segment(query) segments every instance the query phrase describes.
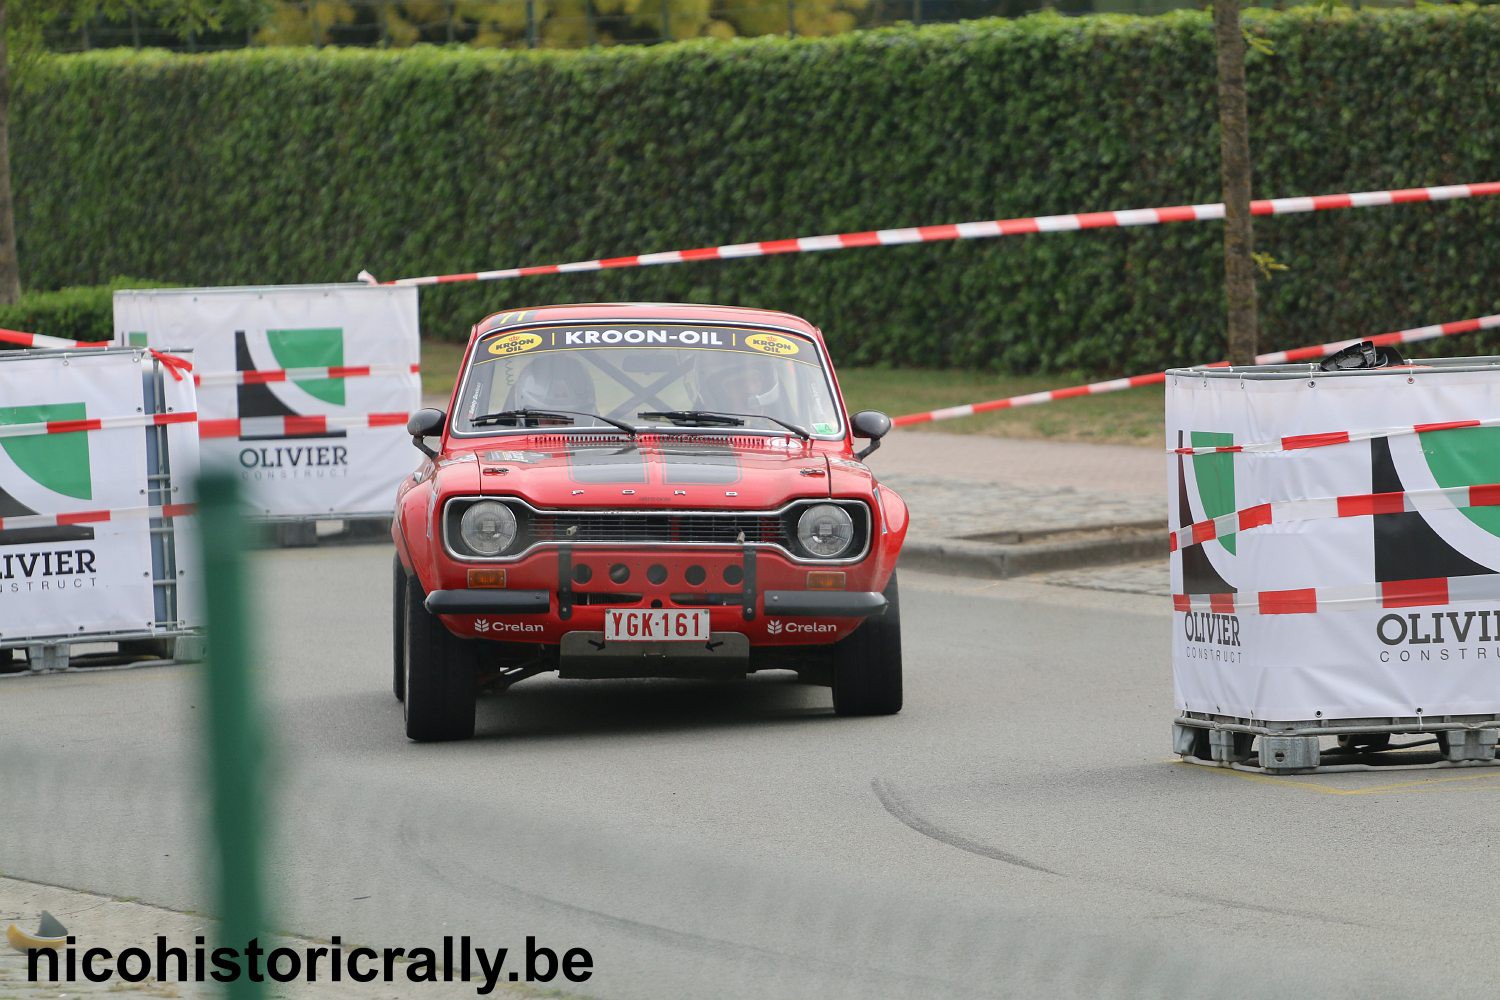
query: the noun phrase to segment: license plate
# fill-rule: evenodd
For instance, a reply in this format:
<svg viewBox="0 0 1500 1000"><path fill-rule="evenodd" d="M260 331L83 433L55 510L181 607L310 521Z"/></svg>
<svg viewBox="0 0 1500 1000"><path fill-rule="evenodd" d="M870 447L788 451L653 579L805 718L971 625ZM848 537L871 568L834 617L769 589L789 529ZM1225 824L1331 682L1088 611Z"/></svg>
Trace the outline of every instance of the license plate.
<svg viewBox="0 0 1500 1000"><path fill-rule="evenodd" d="M686 611L678 610L653 610L628 609L607 611L605 618L605 641L640 641L651 642L674 641L708 641L711 637L709 612L705 610Z"/></svg>

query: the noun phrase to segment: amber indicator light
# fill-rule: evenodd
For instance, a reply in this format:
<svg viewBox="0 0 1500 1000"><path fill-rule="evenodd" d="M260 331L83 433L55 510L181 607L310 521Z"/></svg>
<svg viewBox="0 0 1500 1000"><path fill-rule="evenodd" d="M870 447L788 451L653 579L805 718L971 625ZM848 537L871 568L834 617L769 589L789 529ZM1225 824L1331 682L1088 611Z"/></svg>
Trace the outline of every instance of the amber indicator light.
<svg viewBox="0 0 1500 1000"><path fill-rule="evenodd" d="M506 587L506 569L470 568L467 572L467 584L470 589L502 589Z"/></svg>
<svg viewBox="0 0 1500 1000"><path fill-rule="evenodd" d="M812 590L843 590L846 585L846 573L839 571L810 571L807 576L807 589Z"/></svg>

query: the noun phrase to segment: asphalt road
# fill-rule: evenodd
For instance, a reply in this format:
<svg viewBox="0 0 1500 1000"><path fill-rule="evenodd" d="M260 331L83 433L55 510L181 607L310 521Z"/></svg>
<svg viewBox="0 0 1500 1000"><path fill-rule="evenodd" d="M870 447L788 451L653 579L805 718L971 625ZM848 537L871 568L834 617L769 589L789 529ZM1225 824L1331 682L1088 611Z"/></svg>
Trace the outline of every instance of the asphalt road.
<svg viewBox="0 0 1500 1000"><path fill-rule="evenodd" d="M388 548L361 546L261 553L256 560L265 637L258 661L275 757L278 835L270 858L278 927L310 936L408 947L463 933L486 945L588 947L597 973L578 993L606 997L1262 996L1275 992L1363 998L1466 990L1493 984L1498 967L1490 912L1500 861L1489 851L1500 769L1266 779L1172 762L1168 616L1160 599L1041 585L902 576L908 706L897 718L846 720L831 716L828 692L769 677L736 684L529 681L481 706L478 739L458 746L408 744L389 687ZM200 868L199 680L194 668L159 668L0 681L0 868L8 875L200 911L212 906Z"/></svg>

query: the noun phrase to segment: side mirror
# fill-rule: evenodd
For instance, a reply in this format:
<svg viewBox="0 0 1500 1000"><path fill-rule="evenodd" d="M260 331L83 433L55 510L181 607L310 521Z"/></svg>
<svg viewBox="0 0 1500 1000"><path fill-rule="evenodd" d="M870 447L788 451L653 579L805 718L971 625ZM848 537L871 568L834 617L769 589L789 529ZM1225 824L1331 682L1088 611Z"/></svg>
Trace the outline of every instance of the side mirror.
<svg viewBox="0 0 1500 1000"><path fill-rule="evenodd" d="M880 411L864 410L853 415L851 419L853 437L871 440L870 445L856 453L856 458L863 459L880 447L881 440L892 428L892 420L888 415Z"/></svg>
<svg viewBox="0 0 1500 1000"><path fill-rule="evenodd" d="M424 437L441 435L446 419L446 414L444 410L436 408L424 408L416 411L408 418L407 431L412 437L414 446L430 457L436 457L437 453L425 443Z"/></svg>

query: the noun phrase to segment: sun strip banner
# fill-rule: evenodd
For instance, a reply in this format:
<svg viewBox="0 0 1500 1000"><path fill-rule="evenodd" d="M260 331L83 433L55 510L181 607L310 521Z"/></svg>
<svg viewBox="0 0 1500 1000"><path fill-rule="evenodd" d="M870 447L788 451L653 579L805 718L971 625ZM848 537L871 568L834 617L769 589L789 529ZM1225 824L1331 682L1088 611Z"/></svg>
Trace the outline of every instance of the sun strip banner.
<svg viewBox="0 0 1500 1000"><path fill-rule="evenodd" d="M1166 373L1166 423L1169 447L1189 452L1167 454L1170 529L1183 541L1171 554L1175 699L1182 710L1271 721L1500 713L1500 512L1489 493L1500 477L1500 377L1487 358L1430 362L1419 368L1343 373L1194 369ZM1317 435L1331 428L1393 424L1435 428L1424 433L1370 438L1336 446L1256 454L1234 450L1237 444ZM1277 518L1275 510L1326 516Z"/></svg>
<svg viewBox="0 0 1500 1000"><path fill-rule="evenodd" d="M1224 219L1224 204L1214 203L943 224L770 240L550 264L396 279L385 284L409 286L511 279L534 276L847 249L1153 225ZM1500 194L1500 181L1442 186L1256 200L1251 203L1251 215L1267 216L1484 197ZM357 279L372 284L378 281L368 271L361 271Z"/></svg>
<svg viewBox="0 0 1500 1000"><path fill-rule="evenodd" d="M0 436L0 640L153 631L160 623L153 559L151 516L114 516L111 512L140 508L151 493L148 456L159 453L154 439L160 425L148 420L91 427L96 415L112 415L126 409L147 411L154 361L139 351L101 351L67 357L18 354L0 357L0 428L29 427L34 432ZM180 450L169 454L189 483L196 471L197 440L192 424L169 425L166 431L187 428ZM184 389L167 389L167 406L193 408L191 384ZM195 582L190 567L183 565L179 583L190 586ZM78 429L47 433L46 426L69 422ZM174 502L190 504L190 494L181 493Z"/></svg>
<svg viewBox="0 0 1500 1000"><path fill-rule="evenodd" d="M198 399L204 461L229 465L242 477L251 509L266 517L337 517L391 512L397 483L411 471L419 457L404 431L405 416L420 406L418 310L416 290L346 284L126 291L114 293L116 342L165 350L192 348L202 378Z"/></svg>

